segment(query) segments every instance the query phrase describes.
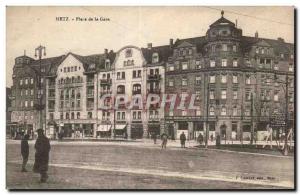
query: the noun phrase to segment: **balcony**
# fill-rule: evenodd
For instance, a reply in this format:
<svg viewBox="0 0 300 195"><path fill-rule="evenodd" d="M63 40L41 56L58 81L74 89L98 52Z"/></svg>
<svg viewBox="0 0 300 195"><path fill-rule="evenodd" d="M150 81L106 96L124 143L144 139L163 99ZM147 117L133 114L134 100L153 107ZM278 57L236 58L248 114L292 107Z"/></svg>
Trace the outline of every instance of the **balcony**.
<svg viewBox="0 0 300 195"><path fill-rule="evenodd" d="M90 106L88 103L87 108L87 110L93 110L94 108L94 104L90 104Z"/></svg>
<svg viewBox="0 0 300 195"><path fill-rule="evenodd" d="M101 79L100 82L101 85L111 85L112 83L112 79Z"/></svg>
<svg viewBox="0 0 300 195"><path fill-rule="evenodd" d="M88 93L87 94L87 98L94 98L94 92L90 92Z"/></svg>
<svg viewBox="0 0 300 195"><path fill-rule="evenodd" d="M49 89L55 89L55 82L54 84L52 83L50 84L49 85Z"/></svg>
<svg viewBox="0 0 300 195"><path fill-rule="evenodd" d="M94 86L94 80L88 80L87 82L87 86Z"/></svg>
<svg viewBox="0 0 300 195"><path fill-rule="evenodd" d="M104 91L100 91L100 96L102 96L106 94L112 94L112 91L110 90L102 90Z"/></svg>
<svg viewBox="0 0 300 195"><path fill-rule="evenodd" d="M51 100L55 100L55 94L49 94L48 99Z"/></svg>
<svg viewBox="0 0 300 195"><path fill-rule="evenodd" d="M152 74L154 75L148 75L148 81L159 81L161 79L161 75L157 74Z"/></svg>
<svg viewBox="0 0 300 195"><path fill-rule="evenodd" d="M141 94L141 90L135 90L137 91L132 91L132 95L134 95Z"/></svg>
<svg viewBox="0 0 300 195"><path fill-rule="evenodd" d="M49 108L48 107L48 112L54 112L55 110L55 108L51 108L53 107Z"/></svg>
<svg viewBox="0 0 300 195"><path fill-rule="evenodd" d="M152 88L154 89L150 89L149 88L148 93L155 94L160 94L161 93L161 89L157 88Z"/></svg>

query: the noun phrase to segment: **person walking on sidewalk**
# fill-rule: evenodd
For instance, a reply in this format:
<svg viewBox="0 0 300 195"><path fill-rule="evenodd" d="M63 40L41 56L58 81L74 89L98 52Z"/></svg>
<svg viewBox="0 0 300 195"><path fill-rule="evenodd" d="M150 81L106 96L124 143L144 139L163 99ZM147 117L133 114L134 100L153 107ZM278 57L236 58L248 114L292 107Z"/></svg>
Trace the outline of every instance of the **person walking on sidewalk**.
<svg viewBox="0 0 300 195"><path fill-rule="evenodd" d="M198 141L201 146L203 143L204 138L201 132L198 137Z"/></svg>
<svg viewBox="0 0 300 195"><path fill-rule="evenodd" d="M168 137L167 134L163 133L161 136L162 144L162 149L165 148L166 149Z"/></svg>
<svg viewBox="0 0 300 195"><path fill-rule="evenodd" d="M26 165L28 161L29 151L29 147L28 143L29 135L27 134L25 135L24 136L21 142L21 153L23 160L22 166L22 170L20 171L24 172L27 172L26 167Z"/></svg>
<svg viewBox="0 0 300 195"><path fill-rule="evenodd" d="M183 131L180 136L181 146L181 148L185 148L186 137Z"/></svg>
<svg viewBox="0 0 300 195"><path fill-rule="evenodd" d="M47 173L48 169L49 156L50 148L50 143L48 138L44 135L43 130L43 129L37 129L38 137L35 144L36 153L35 154L35 160L34 164L33 171L37 173L40 173L41 178L40 179L41 182L43 183L47 181L48 177Z"/></svg>
<svg viewBox="0 0 300 195"><path fill-rule="evenodd" d="M154 142L154 144L156 144L157 136L155 132L154 132L150 135L152 135L152 138Z"/></svg>

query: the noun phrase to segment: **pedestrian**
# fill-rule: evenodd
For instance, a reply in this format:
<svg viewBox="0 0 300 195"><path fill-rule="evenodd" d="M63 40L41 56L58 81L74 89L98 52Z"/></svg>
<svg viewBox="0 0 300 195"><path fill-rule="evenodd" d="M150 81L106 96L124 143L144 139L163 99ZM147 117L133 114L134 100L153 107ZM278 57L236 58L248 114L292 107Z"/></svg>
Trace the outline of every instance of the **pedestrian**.
<svg viewBox="0 0 300 195"><path fill-rule="evenodd" d="M165 148L166 149L168 137L167 134L163 133L161 136L162 142L162 149Z"/></svg>
<svg viewBox="0 0 300 195"><path fill-rule="evenodd" d="M186 137L183 131L180 136L181 146L181 148L185 148L185 145Z"/></svg>
<svg viewBox="0 0 300 195"><path fill-rule="evenodd" d="M156 143L157 137L155 131L153 134L152 132L152 137L155 145Z"/></svg>
<svg viewBox="0 0 300 195"><path fill-rule="evenodd" d="M43 129L37 129L38 137L35 144L36 153L35 154L35 160L34 164L33 171L37 173L40 173L41 178L40 179L41 182L43 183L47 181L48 177L47 173L48 169L49 156L50 148L50 143L48 138L44 135L43 130Z"/></svg>
<svg viewBox="0 0 300 195"><path fill-rule="evenodd" d="M212 143L213 141L213 137L214 139L213 135L212 133L210 137Z"/></svg>
<svg viewBox="0 0 300 195"><path fill-rule="evenodd" d="M29 136L27 133L26 136L25 134L21 142L21 153L23 161L22 165L22 169L21 171L23 172L27 172L26 167L27 161L28 163L29 150L29 146L28 142Z"/></svg>
<svg viewBox="0 0 300 195"><path fill-rule="evenodd" d="M198 137L198 141L201 146L203 143L204 138L201 132Z"/></svg>

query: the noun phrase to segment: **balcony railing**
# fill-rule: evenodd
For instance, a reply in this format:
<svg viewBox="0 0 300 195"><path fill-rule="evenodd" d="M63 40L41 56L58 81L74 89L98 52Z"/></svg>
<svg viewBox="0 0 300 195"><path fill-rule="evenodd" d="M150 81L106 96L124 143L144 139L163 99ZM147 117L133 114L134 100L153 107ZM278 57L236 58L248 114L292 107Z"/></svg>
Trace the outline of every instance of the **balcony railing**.
<svg viewBox="0 0 300 195"><path fill-rule="evenodd" d="M101 85L108 85L112 84L112 79L101 79L100 82Z"/></svg>
<svg viewBox="0 0 300 195"><path fill-rule="evenodd" d="M113 92L110 90L102 90L104 91L100 91L100 94L101 96L107 94L111 94Z"/></svg>
<svg viewBox="0 0 300 195"><path fill-rule="evenodd" d="M152 74L154 75L148 75L148 80L160 80L161 79L161 75L157 74Z"/></svg>
<svg viewBox="0 0 300 195"><path fill-rule="evenodd" d="M48 112L54 112L55 110L55 108L48 108Z"/></svg>
<svg viewBox="0 0 300 195"><path fill-rule="evenodd" d="M90 98L94 98L94 92L89 92L91 93L87 93L87 97Z"/></svg>
<svg viewBox="0 0 300 195"><path fill-rule="evenodd" d="M153 88L155 89L150 89L149 88L148 93L155 94L160 94L161 93L161 89L157 88Z"/></svg>
<svg viewBox="0 0 300 195"><path fill-rule="evenodd" d="M94 85L94 81L92 80L88 81L87 82L87 86L93 86Z"/></svg>
<svg viewBox="0 0 300 195"><path fill-rule="evenodd" d="M136 90L138 91L132 91L133 96L134 95L139 94L141 94L141 90Z"/></svg>

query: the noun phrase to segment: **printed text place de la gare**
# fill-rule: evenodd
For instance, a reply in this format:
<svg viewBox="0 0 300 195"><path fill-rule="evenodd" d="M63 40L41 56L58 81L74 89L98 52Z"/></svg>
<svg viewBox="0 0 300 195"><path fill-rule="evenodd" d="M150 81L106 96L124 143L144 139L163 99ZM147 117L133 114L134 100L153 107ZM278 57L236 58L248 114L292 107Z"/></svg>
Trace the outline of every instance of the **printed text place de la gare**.
<svg viewBox="0 0 300 195"><path fill-rule="evenodd" d="M71 21L80 22L90 22L94 21L97 22L101 22L110 21L110 18L106 17L101 17L103 16L99 17L98 16L94 17L72 17L62 16L58 16L54 19L56 19L56 21L65 22Z"/></svg>

